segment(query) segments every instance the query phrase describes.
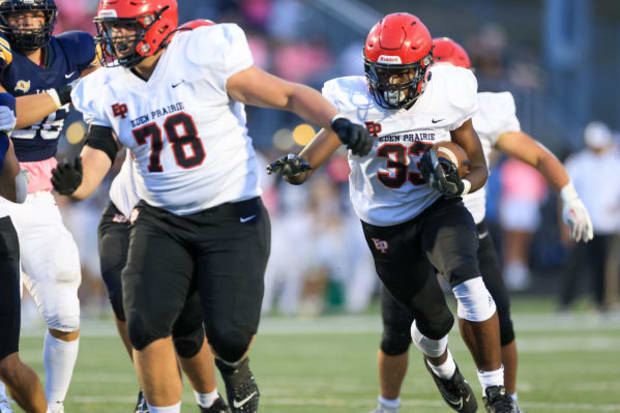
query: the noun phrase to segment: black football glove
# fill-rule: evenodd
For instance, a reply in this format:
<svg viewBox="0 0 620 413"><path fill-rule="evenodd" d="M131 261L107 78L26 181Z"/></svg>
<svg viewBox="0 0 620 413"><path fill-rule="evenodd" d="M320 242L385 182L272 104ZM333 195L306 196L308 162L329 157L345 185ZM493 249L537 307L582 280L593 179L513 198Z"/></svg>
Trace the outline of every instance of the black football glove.
<svg viewBox="0 0 620 413"><path fill-rule="evenodd" d="M420 170L425 180L429 183L431 187L439 192L446 198L451 198L460 196L464 190L464 185L458 174L456 165L452 162L444 158L438 158L436 151L432 148L424 153L420 161Z"/></svg>
<svg viewBox="0 0 620 413"><path fill-rule="evenodd" d="M346 145L348 149L350 149L354 155L365 156L369 153L374 143L373 139L364 127L360 125L352 123L348 119L340 117L333 120L331 124L331 127L338 136L342 143Z"/></svg>
<svg viewBox="0 0 620 413"><path fill-rule="evenodd" d="M81 184L83 175L83 171L81 157L78 156L72 164L66 161L64 161L52 170L52 177L51 181L55 190L62 195L70 195L74 193Z"/></svg>
<svg viewBox="0 0 620 413"><path fill-rule="evenodd" d="M277 160L271 163L267 167L267 173L270 174L276 173L285 176L294 176L299 174L305 172L312 170L312 167L302 158L292 153L288 153L290 154L283 156Z"/></svg>

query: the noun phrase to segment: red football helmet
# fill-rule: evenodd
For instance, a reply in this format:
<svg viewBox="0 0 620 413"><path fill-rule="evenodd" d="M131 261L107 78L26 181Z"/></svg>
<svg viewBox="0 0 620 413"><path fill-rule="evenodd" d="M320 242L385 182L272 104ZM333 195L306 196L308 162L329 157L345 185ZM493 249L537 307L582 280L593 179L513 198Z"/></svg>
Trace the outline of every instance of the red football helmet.
<svg viewBox="0 0 620 413"><path fill-rule="evenodd" d="M447 62L460 67L471 68L471 63L467 53L463 47L453 40L447 37L433 38L433 54L435 62Z"/></svg>
<svg viewBox="0 0 620 413"><path fill-rule="evenodd" d="M364 49L364 61L366 76L370 90L378 104L382 107L390 109L408 108L412 106L423 91L427 69L432 62L432 38L427 28L418 17L407 13L394 13L386 16L371 29L367 37Z"/></svg>
<svg viewBox="0 0 620 413"><path fill-rule="evenodd" d="M167 46L170 35L178 28L178 9L176 0L101 0L94 21L97 28L98 35L95 40L101 45L103 64L107 66L121 65L125 67L132 67L139 63L146 57L151 56ZM130 27L135 24L136 32L130 35L113 35L113 27ZM125 53L128 49L134 49L130 54Z"/></svg>

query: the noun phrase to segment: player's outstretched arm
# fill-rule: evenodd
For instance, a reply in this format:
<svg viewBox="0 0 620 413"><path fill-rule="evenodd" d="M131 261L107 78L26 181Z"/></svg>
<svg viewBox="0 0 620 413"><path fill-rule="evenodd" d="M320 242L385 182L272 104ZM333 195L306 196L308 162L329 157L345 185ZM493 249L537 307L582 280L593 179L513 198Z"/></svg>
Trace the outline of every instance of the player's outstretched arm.
<svg viewBox="0 0 620 413"><path fill-rule="evenodd" d="M470 161L470 165L469 172L463 177L463 181L466 185L464 193L476 191L484 186L488 177L488 171L482 147L478 136L473 127L471 118L458 128L451 132L452 140L463 148L467 154ZM470 185L470 189L466 187Z"/></svg>
<svg viewBox="0 0 620 413"><path fill-rule="evenodd" d="M14 151L13 145L10 139L6 133L0 131L0 195L11 202L22 203L25 201L27 194L27 172L20 171L20 167Z"/></svg>
<svg viewBox="0 0 620 413"><path fill-rule="evenodd" d="M292 154L285 156L270 164L268 168L268 173L277 173L282 174L287 182L296 185L302 184L309 178L313 171L317 168L339 148L342 143L336 134L330 130L321 129L308 145L296 156Z"/></svg>
<svg viewBox="0 0 620 413"><path fill-rule="evenodd" d="M354 155L364 156L368 154L374 141L362 125L354 124L347 119L338 115L338 110L317 91L307 86L296 83L286 81L265 72L255 66L251 67L232 76L227 81L227 92L235 100L251 105L294 112L303 119L330 131L334 131L342 144L346 145Z"/></svg>
<svg viewBox="0 0 620 413"><path fill-rule="evenodd" d="M546 148L540 143L522 131L515 131L500 135L495 145L497 149L536 168L546 180L550 186L560 193L563 208L562 215L563 221L570 229L571 238L576 241L588 241L593 238L593 230L590 216L578 195L572 183L566 170L560 161Z"/></svg>
<svg viewBox="0 0 620 413"><path fill-rule="evenodd" d="M55 112L62 106L70 101L70 95L71 87L67 86L58 90L52 90L41 93L23 96L16 98L16 109L17 121L15 129L21 129L26 128L40 121L50 114ZM0 84L0 93L7 92Z"/></svg>

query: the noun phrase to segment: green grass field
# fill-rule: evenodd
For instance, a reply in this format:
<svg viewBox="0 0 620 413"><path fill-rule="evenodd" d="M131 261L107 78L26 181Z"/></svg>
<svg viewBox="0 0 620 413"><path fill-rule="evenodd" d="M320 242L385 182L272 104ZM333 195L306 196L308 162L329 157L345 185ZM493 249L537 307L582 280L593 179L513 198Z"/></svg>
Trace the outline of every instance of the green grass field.
<svg viewBox="0 0 620 413"><path fill-rule="evenodd" d="M367 413L375 407L378 388L375 357L380 335L380 319L376 313L359 316L329 316L311 320L286 319L276 317L264 318L256 345L251 354L252 366L262 392L261 411L268 413L354 413ZM575 413L620 412L620 317L602 318L582 312L575 315L559 317L551 312L551 304L517 300L514 306L520 357L519 388L520 404L528 413L567 412ZM137 380L110 321L85 322L78 362L66 407L66 413L130 413L135 402ZM413 348L409 372L403 388L401 412L445 412L452 411L444 404L422 364L421 357ZM23 359L41 373L42 329L29 329L24 332L21 346ZM455 328L450 337L450 347L463 373L480 395L480 389L470 357ZM186 382L183 413L198 411ZM225 392L222 383L219 391Z"/></svg>

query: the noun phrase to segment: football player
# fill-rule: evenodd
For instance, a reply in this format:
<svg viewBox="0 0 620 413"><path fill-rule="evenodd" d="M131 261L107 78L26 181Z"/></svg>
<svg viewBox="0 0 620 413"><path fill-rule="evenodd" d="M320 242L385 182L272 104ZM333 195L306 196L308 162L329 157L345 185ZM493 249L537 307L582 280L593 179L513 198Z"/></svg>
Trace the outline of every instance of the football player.
<svg viewBox="0 0 620 413"><path fill-rule="evenodd" d="M313 89L276 78L255 67L244 33L236 24L222 24L176 33L178 16L176 0L144 0L138 3L102 0L95 18L106 66L114 66L96 72L81 81L72 94L72 101L90 125L86 145L77 161L58 166L54 173L54 186L61 193L81 199L89 195L101 182L121 146L128 147L134 160L137 192L141 200L130 216L131 230L127 263L122 272L123 303L136 369L151 413L180 413L181 385L170 333L194 284L200 293L207 338L217 358L216 363L224 379L231 411L237 413L258 411L259 391L250 369L247 356L258 327L263 290L263 279L270 246L269 218L259 196L257 161L245 124L244 103L294 112L306 120L328 129L337 127L340 139L357 153L365 153L370 149L371 138L363 127L336 116L338 110Z"/></svg>
<svg viewBox="0 0 620 413"><path fill-rule="evenodd" d="M110 202L103 212L98 229L98 240L101 271L109 296L119 334L131 358L132 353L122 299L121 272L126 263L130 229L129 219L132 210L139 200L136 184L135 166L128 152L121 169L110 186ZM202 412L211 413L224 413L229 411L217 392L213 356L208 345L204 339L204 332L202 324L202 311L198 295L195 291L188 300L172 330L173 343L181 365L192 385L197 402ZM181 26L179 32L215 23L207 20L194 20ZM148 413L148 406L140 390L135 413Z"/></svg>
<svg viewBox="0 0 620 413"><path fill-rule="evenodd" d="M81 281L81 274L78 251L73 237L65 227L51 192L51 171L56 164L55 156L59 136L68 113L71 84L89 69L95 57L95 48L92 36L84 32L70 32L52 37L57 11L53 0L4 0L0 5L0 91L6 91L17 98L17 125L11 136L21 168L30 172L27 200L22 206L5 202L5 206L17 230L21 247L21 263L25 283L48 327L44 345L45 389L52 413L62 412L78 352L80 311L77 291Z"/></svg>
<svg viewBox="0 0 620 413"><path fill-rule="evenodd" d="M557 158L541 144L525 133L521 131L513 97L510 92L495 93L483 92L478 94L479 109L472 118L474 127L480 138L487 162L491 151L495 149L535 167L545 178L549 184L560 193L563 204L563 217L565 224L571 228L571 236L576 241L588 242L592 237L592 225L587 211L578 196L564 168ZM485 222L485 187L463 197L465 205L471 213L477 226L479 245L477 253L483 279L497 306L500 328L501 350L506 390L516 402L517 348L513 323L510 316L510 305L509 296L502 279L498 256ZM381 389L378 406L372 413L394 413L398 412L400 389L407 370L408 360L408 351L411 341L408 332L414 316L399 304L389 292L382 288L381 296L384 331L378 355L378 367ZM433 40L434 67L447 64L470 69L469 56L461 46L450 38L442 37Z"/></svg>
<svg viewBox="0 0 620 413"><path fill-rule="evenodd" d="M19 359L19 344L21 305L21 290L19 264L19 244L16 232L8 213L1 204L0 209L0 326L3 332L0 338L0 380L6 384L18 405L28 413L49 413L43 390L36 373ZM20 167L8 134L15 125L15 97L6 93L0 93L0 196L11 202L23 203L26 199L27 191L27 181L26 174L20 171ZM11 411L8 402L1 402L0 411Z"/></svg>
<svg viewBox="0 0 620 413"><path fill-rule="evenodd" d="M476 412L477 403L470 387L462 376L447 347L448 335L454 321L434 274L436 268L446 277L456 298L460 330L478 368L478 376L489 411L500 413L516 412L516 406L505 391L501 354L498 317L495 304L482 279L476 255L478 240L474 222L460 197L483 187L487 178L487 167L480 142L472 126L472 118L477 108L477 81L471 71L449 65L429 68L432 62L432 37L420 18L405 12L386 15L370 30L364 46L364 62L366 77L356 76L337 78L326 82L322 92L350 121L363 123L376 138L373 148L367 156L350 155L350 196L375 261L376 270L386 288L416 319L410 326L412 342L423 352L426 366L444 399L452 409L461 412ZM322 130L298 156L288 155L269 165L270 171L284 174L290 183L300 184L337 149L338 140L331 131ZM438 159L432 144L451 140L465 148L471 163L469 171L461 180L453 163Z"/></svg>

